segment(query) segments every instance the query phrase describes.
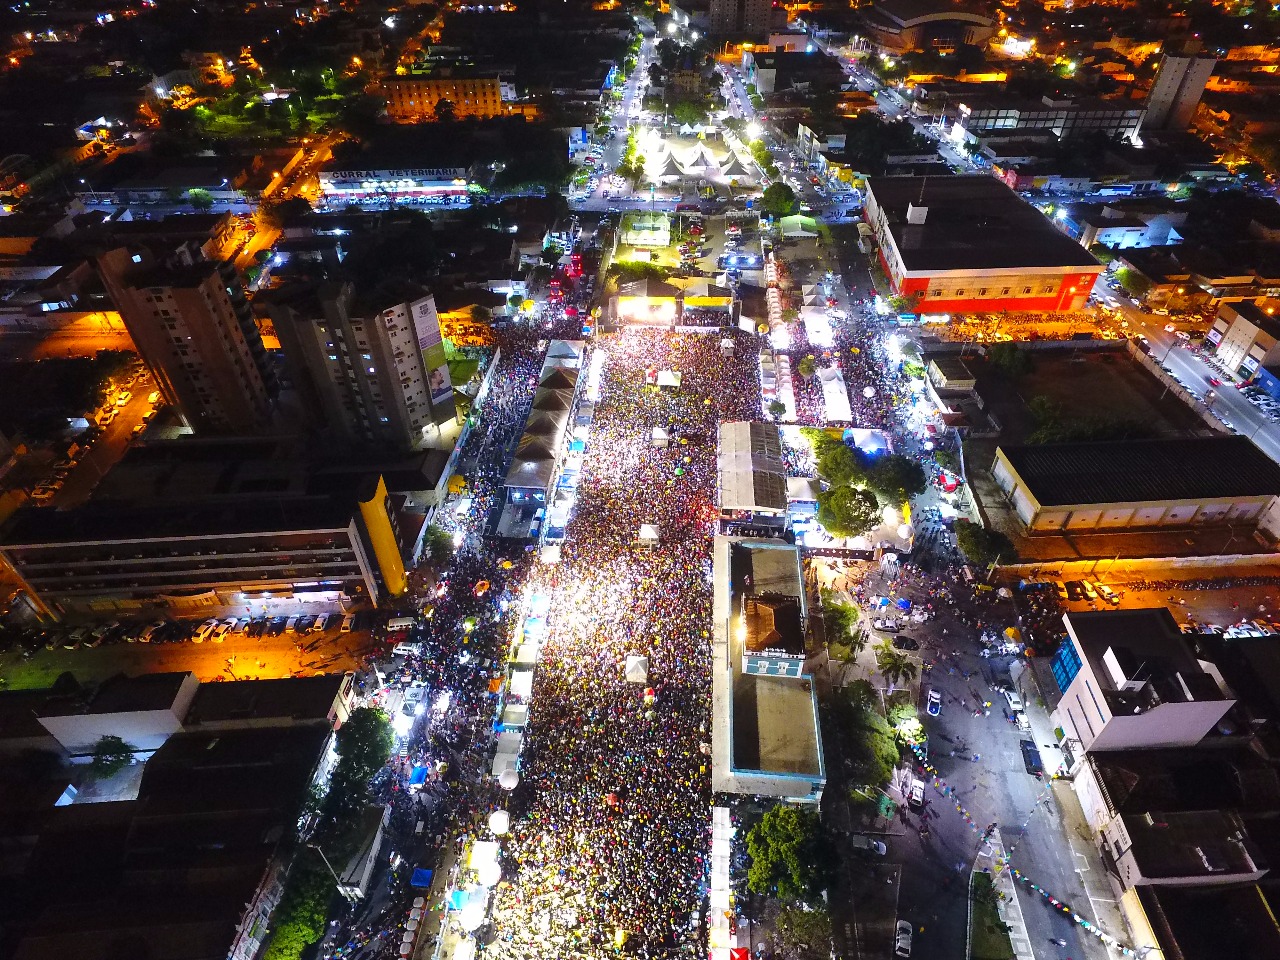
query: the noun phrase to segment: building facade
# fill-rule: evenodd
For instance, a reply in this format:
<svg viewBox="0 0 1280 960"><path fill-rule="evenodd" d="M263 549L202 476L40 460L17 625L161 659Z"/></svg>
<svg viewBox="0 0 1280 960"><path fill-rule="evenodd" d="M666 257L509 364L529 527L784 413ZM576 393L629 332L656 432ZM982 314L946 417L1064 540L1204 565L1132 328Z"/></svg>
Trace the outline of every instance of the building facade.
<svg viewBox="0 0 1280 960"><path fill-rule="evenodd" d="M1005 95L990 95L960 103L951 134L952 139L961 144L975 141L981 134L992 131L1050 131L1061 140L1083 135L1102 134L1111 137L1135 138L1143 124L1145 109L1143 104L1125 101L1056 99L1046 96L1037 102Z"/></svg>
<svg viewBox="0 0 1280 960"><path fill-rule="evenodd" d="M1146 118L1144 124L1148 129L1184 131L1189 127L1217 61L1212 57L1199 57L1163 55L1146 102Z"/></svg>
<svg viewBox="0 0 1280 960"><path fill-rule="evenodd" d="M268 422L279 386L240 281L232 265L204 260L188 246L178 249L167 262L159 262L150 249L119 247L97 257L98 272L143 360L151 370L166 401L175 406L196 432L239 433L255 432Z"/></svg>
<svg viewBox="0 0 1280 960"><path fill-rule="evenodd" d="M763 39L769 35L772 26L773 10L772 0L710 0L709 22L711 35L719 37L728 36L743 39Z"/></svg>
<svg viewBox="0 0 1280 960"><path fill-rule="evenodd" d="M451 104L453 116L460 117L491 118L525 112L517 108L515 87L495 74L451 73L436 76L422 77L390 77L382 82L382 91L387 101L387 116L399 121L427 122L436 119L438 104L445 99Z"/></svg>
<svg viewBox="0 0 1280 960"><path fill-rule="evenodd" d="M101 611L139 612L159 608L199 610L203 606L251 605L257 599L366 597L374 601L404 592L405 576L402 554L388 546L396 534L396 521L379 475L322 481L322 487L281 494L246 488L230 494L89 503L73 510L53 511L28 508L13 517L0 540L0 560L55 613Z"/></svg>
<svg viewBox="0 0 1280 960"><path fill-rule="evenodd" d="M267 305L296 385L326 429L351 441L383 445L402 451L421 449L434 434L436 427L456 417L453 392L433 297L418 287L411 298L390 303L362 300L351 282L308 285L300 289L283 288Z"/></svg>
<svg viewBox="0 0 1280 960"><path fill-rule="evenodd" d="M1213 348L1222 365L1237 375L1247 379L1255 376L1262 367L1280 362L1280 322L1257 301L1245 300L1220 303L1217 317L1211 329L1206 332L1206 340Z"/></svg>

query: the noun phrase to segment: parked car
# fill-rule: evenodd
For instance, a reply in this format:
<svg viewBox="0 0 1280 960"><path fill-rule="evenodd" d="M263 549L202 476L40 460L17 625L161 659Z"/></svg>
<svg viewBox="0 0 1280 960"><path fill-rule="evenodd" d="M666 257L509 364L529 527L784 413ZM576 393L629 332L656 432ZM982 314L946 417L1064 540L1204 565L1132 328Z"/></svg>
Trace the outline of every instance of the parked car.
<svg viewBox="0 0 1280 960"><path fill-rule="evenodd" d="M281 615L273 618L269 621L266 631L267 635L273 637L281 635L285 632L287 625L287 619Z"/></svg>
<svg viewBox="0 0 1280 960"><path fill-rule="evenodd" d="M899 650L912 651L918 650L920 645L916 640L910 637L898 635L891 640L892 647Z"/></svg>
<svg viewBox="0 0 1280 960"><path fill-rule="evenodd" d="M191 639L193 643L202 643L211 636L213 632L220 624L218 620L214 619L209 619L204 621L200 624L192 635Z"/></svg>
<svg viewBox="0 0 1280 960"><path fill-rule="evenodd" d="M896 925L894 945L894 953L895 957L908 958L911 954L913 929L911 923L904 920L899 920Z"/></svg>
<svg viewBox="0 0 1280 960"><path fill-rule="evenodd" d="M287 619L284 625L284 633L291 633L296 631L298 623L301 617L295 614Z"/></svg>
<svg viewBox="0 0 1280 960"><path fill-rule="evenodd" d="M850 843L853 849L881 856L887 856L887 847L882 841L869 837L861 835L855 835L850 838Z"/></svg>
<svg viewBox="0 0 1280 960"><path fill-rule="evenodd" d="M927 698L927 711L930 716L936 717L940 715L942 701L940 692L936 689L930 688Z"/></svg>
<svg viewBox="0 0 1280 960"><path fill-rule="evenodd" d="M886 619L876 619L871 623L875 629L885 632L896 633L900 628L896 620Z"/></svg>
<svg viewBox="0 0 1280 960"><path fill-rule="evenodd" d="M1019 696L1015 691L1009 690L1005 690L1004 696L1011 711L1018 712L1024 710L1024 705Z"/></svg>
<svg viewBox="0 0 1280 960"><path fill-rule="evenodd" d="M924 803L924 790L925 786L923 781L916 779L911 784L908 796L908 801L909 805L915 808L922 808Z"/></svg>
<svg viewBox="0 0 1280 960"><path fill-rule="evenodd" d="M355 614L347 614L343 617L340 629L340 633L348 633L352 631L355 621Z"/></svg>
<svg viewBox="0 0 1280 960"><path fill-rule="evenodd" d="M1095 583L1093 586L1100 598L1110 604L1117 605L1120 603L1120 596L1112 588L1105 584L1099 583Z"/></svg>

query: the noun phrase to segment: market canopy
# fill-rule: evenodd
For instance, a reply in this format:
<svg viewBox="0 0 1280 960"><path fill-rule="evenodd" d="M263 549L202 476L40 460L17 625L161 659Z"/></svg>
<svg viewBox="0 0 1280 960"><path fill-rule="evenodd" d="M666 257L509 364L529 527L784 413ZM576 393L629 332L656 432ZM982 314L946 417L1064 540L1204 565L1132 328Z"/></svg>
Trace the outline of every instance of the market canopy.
<svg viewBox="0 0 1280 960"><path fill-rule="evenodd" d="M647 656L637 655L628 655L625 664L625 678L628 683L642 684L647 683L649 672L649 660Z"/></svg>
<svg viewBox="0 0 1280 960"><path fill-rule="evenodd" d="M705 279L700 278L685 288L683 302L685 307L729 308L732 302L732 292L729 288L712 283Z"/></svg>
<svg viewBox="0 0 1280 960"><path fill-rule="evenodd" d="M638 539L640 543L655 545L659 543L660 539L660 532L658 526L653 524L641 524L639 530Z"/></svg>
<svg viewBox="0 0 1280 960"><path fill-rule="evenodd" d="M818 237L817 221L811 217L796 214L781 218L778 225L784 237Z"/></svg>
<svg viewBox="0 0 1280 960"><path fill-rule="evenodd" d="M540 387L552 389L575 389L579 378L579 372L576 368L556 366L545 370L540 380Z"/></svg>
<svg viewBox="0 0 1280 960"><path fill-rule="evenodd" d="M717 458L717 481L720 510L763 512L781 514L787 509L787 470L782 457L781 439L776 425L762 422L737 421L720 424Z"/></svg>
<svg viewBox="0 0 1280 960"><path fill-rule="evenodd" d="M753 175L751 173L736 154L731 152L725 164L721 170L721 175L727 178L742 179L751 179Z"/></svg>

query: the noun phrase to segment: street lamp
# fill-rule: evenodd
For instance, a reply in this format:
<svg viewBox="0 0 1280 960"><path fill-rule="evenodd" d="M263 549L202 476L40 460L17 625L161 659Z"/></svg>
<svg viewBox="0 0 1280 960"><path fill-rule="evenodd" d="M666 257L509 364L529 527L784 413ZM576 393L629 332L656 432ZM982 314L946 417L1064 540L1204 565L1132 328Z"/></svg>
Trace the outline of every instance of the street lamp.
<svg viewBox="0 0 1280 960"><path fill-rule="evenodd" d="M98 199L95 191L88 183L85 179L81 178L79 181L82 186L86 187L90 194L92 203L97 203Z"/></svg>

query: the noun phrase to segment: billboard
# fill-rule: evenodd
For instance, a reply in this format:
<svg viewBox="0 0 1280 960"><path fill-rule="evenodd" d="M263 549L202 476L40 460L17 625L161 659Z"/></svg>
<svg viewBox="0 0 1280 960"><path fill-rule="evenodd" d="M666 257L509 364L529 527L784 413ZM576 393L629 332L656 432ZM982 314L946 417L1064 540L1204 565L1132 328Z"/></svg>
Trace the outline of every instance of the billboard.
<svg viewBox="0 0 1280 960"><path fill-rule="evenodd" d="M428 296L411 304L411 311L419 348L422 353L426 372L429 393L435 421L441 423L454 415L453 389L437 312L433 296Z"/></svg>

